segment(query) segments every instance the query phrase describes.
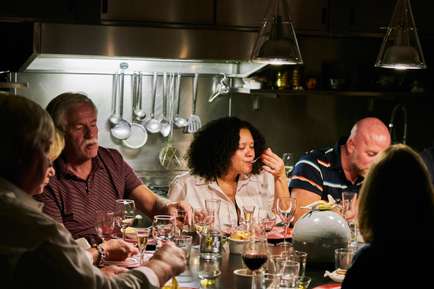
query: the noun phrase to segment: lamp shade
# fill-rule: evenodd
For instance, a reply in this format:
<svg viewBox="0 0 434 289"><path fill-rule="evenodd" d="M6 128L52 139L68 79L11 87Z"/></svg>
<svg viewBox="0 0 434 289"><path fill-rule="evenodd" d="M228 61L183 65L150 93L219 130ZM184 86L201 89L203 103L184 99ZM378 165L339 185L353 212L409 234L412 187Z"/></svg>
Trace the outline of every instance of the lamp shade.
<svg viewBox="0 0 434 289"><path fill-rule="evenodd" d="M398 0L395 7L393 15L382 44L375 66L384 68L399 69L403 70L408 69L422 69L426 68L424 56L421 47L411 7L410 0Z"/></svg>
<svg viewBox="0 0 434 289"><path fill-rule="evenodd" d="M282 64L303 64L303 63L292 21L289 15L289 11L286 0L273 0L270 5L264 18L264 20L257 38L251 56L253 62L279 65Z"/></svg>

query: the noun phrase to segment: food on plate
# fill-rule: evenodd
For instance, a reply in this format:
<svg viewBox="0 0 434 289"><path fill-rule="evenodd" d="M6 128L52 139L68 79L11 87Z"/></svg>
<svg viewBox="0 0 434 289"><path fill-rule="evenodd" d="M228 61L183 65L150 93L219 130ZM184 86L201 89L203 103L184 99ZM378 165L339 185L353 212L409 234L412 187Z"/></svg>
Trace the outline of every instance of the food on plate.
<svg viewBox="0 0 434 289"><path fill-rule="evenodd" d="M246 231L236 231L230 235L230 238L236 240L248 240L250 237L250 233Z"/></svg>

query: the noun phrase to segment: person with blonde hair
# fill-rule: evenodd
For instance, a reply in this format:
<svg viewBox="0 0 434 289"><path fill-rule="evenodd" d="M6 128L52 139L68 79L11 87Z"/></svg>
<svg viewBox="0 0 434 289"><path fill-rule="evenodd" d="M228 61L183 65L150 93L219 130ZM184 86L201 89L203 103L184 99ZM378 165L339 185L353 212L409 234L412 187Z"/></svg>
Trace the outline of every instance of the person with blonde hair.
<svg viewBox="0 0 434 289"><path fill-rule="evenodd" d="M346 275L341 288L426 288L427 282L433 272L430 265L434 257L434 238L432 232L434 228L434 195L428 171L420 156L408 146L400 144L386 149L377 162L371 168L361 189L360 195L358 220L361 234L368 244L359 251Z"/></svg>
<svg viewBox="0 0 434 289"><path fill-rule="evenodd" d="M0 94L0 130L8 136L7 141L0 142L0 227L4 233L0 239L0 266L2 277L1 284L3 289L16 288L79 288L83 289L112 288L139 288L143 289L159 287L172 277L184 271L186 265L185 254L181 249L169 243L160 248L144 265L120 274L113 273L109 276L92 264L89 254L81 248L64 226L42 212L42 204L34 200L32 196L39 194L52 158L57 155L62 144L51 145L58 142L52 120L47 112L34 102L24 97L14 95Z"/></svg>

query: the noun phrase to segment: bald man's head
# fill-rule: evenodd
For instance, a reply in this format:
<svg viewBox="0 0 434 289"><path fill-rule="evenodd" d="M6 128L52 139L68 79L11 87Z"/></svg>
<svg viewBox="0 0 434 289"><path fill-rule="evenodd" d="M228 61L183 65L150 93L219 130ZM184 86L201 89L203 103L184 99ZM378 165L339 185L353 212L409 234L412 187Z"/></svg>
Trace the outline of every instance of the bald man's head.
<svg viewBox="0 0 434 289"><path fill-rule="evenodd" d="M391 138L388 129L382 121L376 118L369 117L359 120L353 127L350 136L347 141L346 146L348 153L349 162L351 169L359 175L364 176L366 175L369 168L379 153L391 145Z"/></svg>

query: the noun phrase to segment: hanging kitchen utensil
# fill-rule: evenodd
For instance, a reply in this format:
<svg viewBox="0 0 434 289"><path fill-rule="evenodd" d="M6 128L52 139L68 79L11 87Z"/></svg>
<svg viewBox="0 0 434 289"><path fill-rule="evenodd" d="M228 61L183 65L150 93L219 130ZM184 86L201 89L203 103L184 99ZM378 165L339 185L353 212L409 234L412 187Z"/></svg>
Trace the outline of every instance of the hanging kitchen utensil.
<svg viewBox="0 0 434 289"><path fill-rule="evenodd" d="M152 88L152 109L151 118L146 124L146 129L151 133L156 133L160 132L161 126L160 122L156 117L156 102L157 82L157 74L155 71L153 75Z"/></svg>
<svg viewBox="0 0 434 289"><path fill-rule="evenodd" d="M134 74L133 85L133 110L134 120L135 120L139 122L143 121L146 117L146 113L144 109L143 108L143 102L142 98L143 98L142 84L142 80L143 76L142 73L138 72Z"/></svg>
<svg viewBox="0 0 434 289"><path fill-rule="evenodd" d="M168 90L167 73L164 73L163 76L163 117L161 121L161 125L160 132L163 137L167 137L169 134L171 130L171 121L172 120L167 117L168 112L167 111L168 95L168 91L173 88L169 88L169 90ZM172 74L170 74L169 79L170 85L173 85L173 79Z"/></svg>
<svg viewBox="0 0 434 289"><path fill-rule="evenodd" d="M186 128L187 133L193 133L197 132L200 128L201 126L201 122L200 118L196 113L197 93L198 78L198 74L196 73L195 73L193 78L192 93L192 113L188 121L188 125Z"/></svg>
<svg viewBox="0 0 434 289"><path fill-rule="evenodd" d="M137 103L140 98L139 94L141 94L141 89L138 88L141 86L141 79L142 75L139 73L134 73L132 76L133 107L131 128L131 132L128 138L122 140L122 144L126 147L132 149L139 149L147 142L148 136L147 132L144 126L139 122L141 122L140 117L138 120L135 110L137 107Z"/></svg>
<svg viewBox="0 0 434 289"><path fill-rule="evenodd" d="M180 115L181 92L180 90L181 84L181 75L182 74L178 73L176 78L175 89L175 94L174 99L176 100L177 106L177 113L174 117L173 119L174 123L177 128L183 128L187 126L188 124L188 120Z"/></svg>
<svg viewBox="0 0 434 289"><path fill-rule="evenodd" d="M121 63L120 66L121 69L116 86L116 94L119 95L119 119L117 123L111 129L111 135L117 139L122 140L128 138L131 132L131 124L123 118L123 105L124 89L125 71L128 67L128 63Z"/></svg>
<svg viewBox="0 0 434 289"><path fill-rule="evenodd" d="M170 121L170 132L167 141L161 150L159 156L160 163L166 170L179 169L183 167L182 157L180 153L175 146L172 141L173 137L173 123L174 122ZM169 105L168 110L168 115L169 120L172 120L174 115L174 97L175 93L174 84L174 75L172 75L170 83L170 87L168 95L168 101Z"/></svg>
<svg viewBox="0 0 434 289"><path fill-rule="evenodd" d="M118 105L117 100L117 94L119 78L119 74L113 74L112 85L112 97L111 110L111 114L109 118L109 120L111 127L112 127L119 123L120 117L117 107Z"/></svg>

